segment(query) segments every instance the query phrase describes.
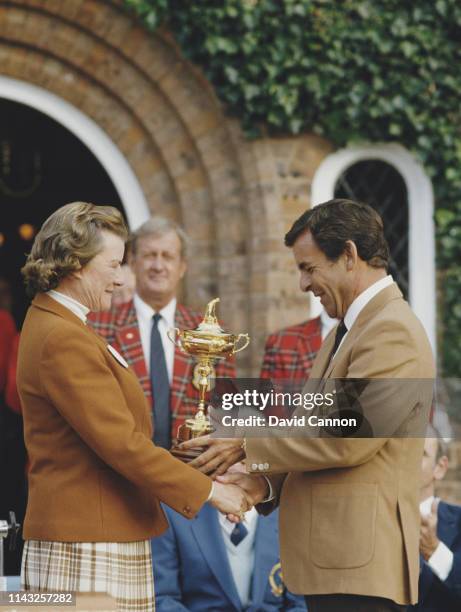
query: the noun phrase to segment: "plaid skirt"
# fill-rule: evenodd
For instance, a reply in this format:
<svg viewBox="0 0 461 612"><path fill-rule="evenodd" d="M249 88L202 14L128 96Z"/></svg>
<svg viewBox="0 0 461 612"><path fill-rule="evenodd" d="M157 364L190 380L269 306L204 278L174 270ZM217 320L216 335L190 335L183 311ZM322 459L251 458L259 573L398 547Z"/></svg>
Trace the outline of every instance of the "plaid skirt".
<svg viewBox="0 0 461 612"><path fill-rule="evenodd" d="M21 583L24 590L88 592L97 592L106 593L116 599L118 612L154 612L155 608L154 589L150 541L145 541L122 543L77 543L38 541L30 540L25 542L21 573Z"/></svg>

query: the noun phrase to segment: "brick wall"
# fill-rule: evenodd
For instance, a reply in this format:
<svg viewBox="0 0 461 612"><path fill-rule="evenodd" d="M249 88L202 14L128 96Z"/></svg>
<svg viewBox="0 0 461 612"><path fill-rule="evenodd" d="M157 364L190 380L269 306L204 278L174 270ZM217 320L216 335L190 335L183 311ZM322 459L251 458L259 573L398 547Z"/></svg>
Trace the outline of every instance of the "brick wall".
<svg viewBox="0 0 461 612"><path fill-rule="evenodd" d="M290 223L308 204L309 185L316 168L331 147L318 137L270 139L249 142L243 137L238 123L226 117L211 88L199 71L184 59L169 35L151 36L114 3L90 0L20 0L5 2L0 1L0 62L2 74L32 83L61 97L91 118L104 130L127 159L138 179L152 211L168 215L183 223L194 241L183 293L188 304L199 307L218 294L221 298L220 312L230 329L250 332L253 341L249 349L240 355L239 364L242 372L258 372L263 342L267 333L281 326L307 318L307 301L299 294L290 253L283 245L283 236Z"/></svg>

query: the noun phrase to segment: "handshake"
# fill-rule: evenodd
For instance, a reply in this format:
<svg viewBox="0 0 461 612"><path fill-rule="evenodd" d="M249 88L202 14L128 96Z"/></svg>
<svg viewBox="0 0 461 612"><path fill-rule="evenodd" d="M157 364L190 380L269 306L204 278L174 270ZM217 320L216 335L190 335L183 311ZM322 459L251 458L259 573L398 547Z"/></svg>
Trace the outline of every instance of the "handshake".
<svg viewBox="0 0 461 612"><path fill-rule="evenodd" d="M269 484L265 477L246 473L240 461L245 458L245 452L243 448L241 439L221 439L205 436L182 443L180 449L201 448L207 449L189 464L202 472L211 476L214 480L212 494L209 502L221 512L226 515L231 522L243 521L244 513L267 498L269 494Z"/></svg>

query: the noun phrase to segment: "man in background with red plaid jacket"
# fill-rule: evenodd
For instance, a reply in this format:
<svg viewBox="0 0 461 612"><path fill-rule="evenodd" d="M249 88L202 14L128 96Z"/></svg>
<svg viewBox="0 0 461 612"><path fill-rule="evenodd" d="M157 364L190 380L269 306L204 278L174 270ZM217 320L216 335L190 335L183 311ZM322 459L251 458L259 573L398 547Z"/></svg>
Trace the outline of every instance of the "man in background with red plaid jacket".
<svg viewBox="0 0 461 612"><path fill-rule="evenodd" d="M323 309L321 315L317 317L295 325L284 328L272 334L267 338L260 377L265 379L280 380L302 386L309 376L312 366L323 340L329 332L337 323L337 319L331 319Z"/></svg>
<svg viewBox="0 0 461 612"><path fill-rule="evenodd" d="M153 407L154 433L155 444L170 449L172 439L176 438L178 426L195 414L199 394L192 384L196 362L171 342L166 335L168 330L175 327L182 329L195 329L204 316L176 302L177 290L186 270L186 255L187 237L183 229L171 220L161 217L152 217L133 233L129 245L129 262L136 280L136 290L132 299L127 302L113 306L110 311L92 313L88 320L98 334L105 338L125 359L137 375L149 403ZM216 367L216 376L221 377L235 377L234 362L220 361Z"/></svg>

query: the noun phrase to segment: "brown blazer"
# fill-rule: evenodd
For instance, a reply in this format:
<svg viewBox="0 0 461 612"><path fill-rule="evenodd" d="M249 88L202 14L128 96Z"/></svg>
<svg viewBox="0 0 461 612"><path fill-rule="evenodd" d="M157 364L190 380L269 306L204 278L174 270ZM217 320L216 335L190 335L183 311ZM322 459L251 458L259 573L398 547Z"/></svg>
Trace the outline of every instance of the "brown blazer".
<svg viewBox="0 0 461 612"><path fill-rule="evenodd" d="M276 493L276 500L259 508L265 513L280 503L281 562L285 581L291 591L307 595L339 593L386 597L400 604L416 603L418 593L419 557L419 487L423 442L423 437L396 437L391 434L386 437L366 438L285 438L247 439L247 468L259 472L266 467ZM335 378L431 379L424 384L399 382L401 390L411 389L411 393L396 393L377 404L379 417L385 425L387 413L393 420L391 431L405 431L414 420L420 419L420 431L424 431L430 406L432 381L435 373L432 352L422 326L394 283L376 295L361 312L334 358L330 360L336 330L327 337L315 361L311 376L303 391L310 392L316 387L332 385Z"/></svg>
<svg viewBox="0 0 461 612"><path fill-rule="evenodd" d="M30 461L28 506L24 526L24 539L56 541L98 541L121 542L142 540L161 533L167 528L167 522L158 502L162 501L187 518L192 518L206 501L211 489L211 479L176 459L165 450L154 446L151 440L152 430L149 408L135 373L120 363L110 351L106 342L69 310L45 294L39 294L30 306L21 335L18 363L18 388L23 408L25 440Z"/></svg>

